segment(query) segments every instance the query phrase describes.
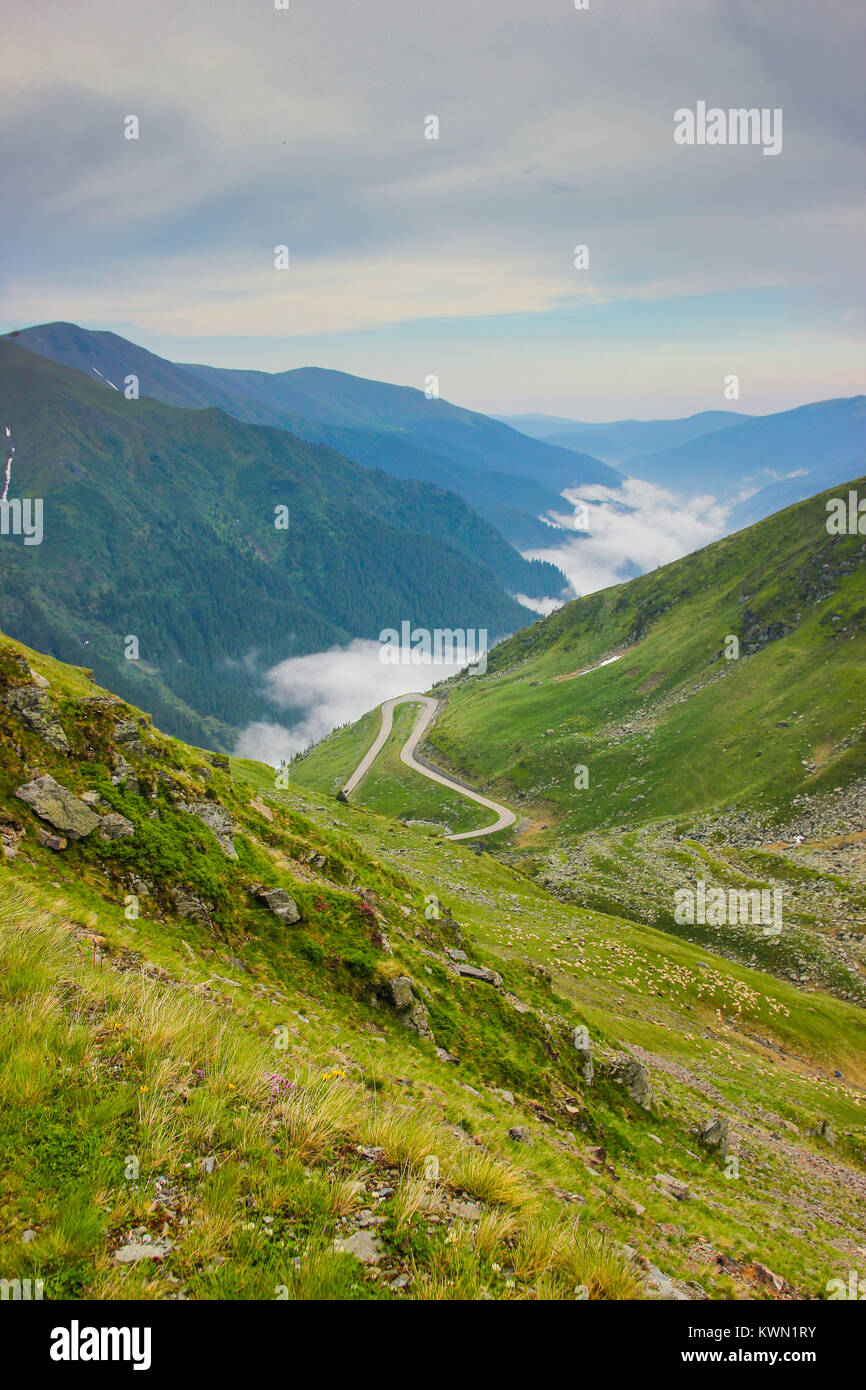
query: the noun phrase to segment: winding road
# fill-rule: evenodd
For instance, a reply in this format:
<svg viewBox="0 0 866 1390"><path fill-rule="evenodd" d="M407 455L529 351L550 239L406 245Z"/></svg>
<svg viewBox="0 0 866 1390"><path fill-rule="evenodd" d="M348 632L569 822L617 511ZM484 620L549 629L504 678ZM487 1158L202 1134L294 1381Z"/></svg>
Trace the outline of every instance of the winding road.
<svg viewBox="0 0 866 1390"><path fill-rule="evenodd" d="M349 795L359 784L372 765L385 744L393 728L393 711L399 705L405 703L420 703L422 707L400 752L400 760L408 767L417 773L496 813L497 821L480 829L445 836L452 841L472 839L493 834L514 824L517 818L514 812L466 787L439 771L416 760L414 752L438 709L438 700L421 693L410 693L390 699L382 704L380 728L375 740L342 789L342 796L347 799Z"/></svg>

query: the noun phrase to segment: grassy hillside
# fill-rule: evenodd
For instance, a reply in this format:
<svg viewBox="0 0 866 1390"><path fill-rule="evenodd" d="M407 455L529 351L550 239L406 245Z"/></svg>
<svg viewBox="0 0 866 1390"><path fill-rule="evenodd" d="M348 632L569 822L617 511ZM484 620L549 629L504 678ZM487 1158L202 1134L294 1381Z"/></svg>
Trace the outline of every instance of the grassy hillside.
<svg viewBox="0 0 866 1390"><path fill-rule="evenodd" d="M864 999L866 880L860 847L866 768L866 541L860 536L828 536L824 497L818 497L648 575L568 605L491 652L487 674L442 683L443 708L428 734L427 753L435 762L524 814L506 841L514 860L571 900L619 911L682 933L673 916L674 891L702 877L721 886L783 887L789 928L778 943L737 931L705 930L702 942L793 978L813 980L853 998ZM296 776L307 783L323 764L348 771L357 761L353 731L342 731L302 761ZM392 773L411 805L414 776L395 760ZM728 637L739 639L739 657L727 660ZM397 804L398 787L392 787L386 810ZM366 802L367 783L355 795Z"/></svg>
<svg viewBox="0 0 866 1390"><path fill-rule="evenodd" d="M551 566L526 562L456 496L421 482L397 480L278 430L242 424L217 410L180 410L146 399L134 400L6 341L0 342L0 388L16 446L11 495L44 498L44 540L29 547L15 535L1 538L3 621L11 633L67 660L86 659L101 677L151 711L167 728L215 747L233 746L233 730L266 713L260 688L262 670L280 660L366 637L406 619L428 628L486 627L491 635L514 630L532 617L509 593L562 588L563 576ZM275 528L275 507L288 507L288 529ZM140 657L129 661L125 638L138 637Z"/></svg>
<svg viewBox="0 0 866 1390"><path fill-rule="evenodd" d="M271 769L205 754L160 734L143 714L97 688L88 674L0 640L0 1150L0 1228L5 1276L44 1279L47 1297L425 1298L818 1297L851 1266L866 1212L866 1141L861 1010L742 967L631 919L567 904L515 867L295 784L277 791ZM715 1115L728 1125L727 1155L698 1135ZM32 781L48 774L64 790L33 807ZM459 975L462 951L476 975Z"/></svg>

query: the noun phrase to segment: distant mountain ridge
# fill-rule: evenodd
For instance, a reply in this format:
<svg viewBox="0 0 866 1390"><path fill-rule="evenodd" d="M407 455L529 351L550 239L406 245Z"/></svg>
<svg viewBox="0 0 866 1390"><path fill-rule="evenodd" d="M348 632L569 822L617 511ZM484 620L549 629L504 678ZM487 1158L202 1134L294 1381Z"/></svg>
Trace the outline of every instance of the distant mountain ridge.
<svg viewBox="0 0 866 1390"><path fill-rule="evenodd" d="M682 420L654 421L628 421L586 425L556 417L529 415L502 418L533 435L565 447L577 445L618 466L625 475L646 481L685 497L708 496L733 505L725 530L734 531L845 480L866 466L866 395L817 402L764 416L750 416L731 411L703 412Z"/></svg>
<svg viewBox="0 0 866 1390"><path fill-rule="evenodd" d="M110 332L85 330L73 324L55 323L24 329L13 335L20 347L119 386L129 373L138 376L141 395L193 409L216 405L240 420L282 428L312 442L326 444L366 467L374 466L399 477L434 482L460 494L515 546L526 548L549 543L549 528L539 518L548 512L562 509L561 490L593 482L618 487L622 476L600 460L527 437L493 419L453 405L443 399L426 399L425 392L313 367L271 373L172 363Z"/></svg>
<svg viewBox="0 0 866 1390"><path fill-rule="evenodd" d="M496 418L531 436L560 447L588 451L609 464L623 464L635 457L676 446L754 418L734 411L705 411L682 419L625 420L594 424L541 415L500 416Z"/></svg>

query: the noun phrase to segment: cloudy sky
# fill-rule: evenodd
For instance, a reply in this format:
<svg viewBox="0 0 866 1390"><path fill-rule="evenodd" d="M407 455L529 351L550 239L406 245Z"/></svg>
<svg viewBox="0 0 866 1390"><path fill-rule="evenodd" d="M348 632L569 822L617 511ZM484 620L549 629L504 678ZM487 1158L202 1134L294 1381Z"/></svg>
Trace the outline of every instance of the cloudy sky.
<svg viewBox="0 0 866 1390"><path fill-rule="evenodd" d="M863 342L862 61L866 10L859 0L593 0L584 12L567 0L293 0L285 11L268 0L150 0L131 6L110 0L3 1L4 70L0 151L4 172L4 214L0 228L0 329L60 319L116 331L174 359L278 370L312 363L416 386L434 372L447 399L488 412L542 411L591 420L672 415L725 406L722 380L731 372L740 377L739 410L758 413L860 390ZM673 111L701 100L711 106L783 109L783 149L774 159L755 147L677 146ZM273 268L278 243L290 247L290 270ZM574 269L575 245L589 246L589 270ZM124 117L140 121L139 140L124 139ZM439 119L439 140L425 140L425 118Z"/></svg>

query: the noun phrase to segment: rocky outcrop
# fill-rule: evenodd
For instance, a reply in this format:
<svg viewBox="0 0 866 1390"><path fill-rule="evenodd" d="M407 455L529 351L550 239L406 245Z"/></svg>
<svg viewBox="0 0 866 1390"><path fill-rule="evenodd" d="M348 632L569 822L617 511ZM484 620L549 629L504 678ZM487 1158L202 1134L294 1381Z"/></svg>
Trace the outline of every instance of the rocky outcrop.
<svg viewBox="0 0 866 1390"><path fill-rule="evenodd" d="M783 621L761 623L758 615L747 608L743 614L743 625L749 624L744 633L742 645L743 653L747 655L753 654L761 650L771 642L779 640L794 630L793 625Z"/></svg>
<svg viewBox="0 0 866 1390"><path fill-rule="evenodd" d="M394 1009L404 1026L433 1041L433 1037L426 1008L416 997L414 991L414 984L410 976L401 976L389 980L378 986L375 992L375 999Z"/></svg>
<svg viewBox="0 0 866 1390"><path fill-rule="evenodd" d="M111 841L121 838L128 838L133 836L135 832L135 827L133 823L118 813L111 812L102 818L99 829L101 838L106 841Z"/></svg>
<svg viewBox="0 0 866 1390"><path fill-rule="evenodd" d="M627 1054L619 1054L613 1058L609 1065L608 1074L611 1080L624 1087L634 1102L643 1109L650 1110L654 1103L653 1089L648 1071L637 1059Z"/></svg>
<svg viewBox="0 0 866 1390"><path fill-rule="evenodd" d="M271 913L288 926L302 920L302 915L294 900L284 888L255 885L248 890L252 895L269 909Z"/></svg>
<svg viewBox="0 0 866 1390"><path fill-rule="evenodd" d="M177 913L181 916L209 927L213 925L209 907L204 901L188 890L182 887L173 889L170 895L172 903Z"/></svg>
<svg viewBox="0 0 866 1390"><path fill-rule="evenodd" d="M698 1142L705 1148L726 1154L729 1147L729 1121L724 1117L717 1115L712 1115L706 1119L698 1126L697 1133Z"/></svg>
<svg viewBox="0 0 866 1390"><path fill-rule="evenodd" d="M56 830L74 840L81 840L100 825L100 817L83 801L49 775L44 775L18 788L14 794L31 807L40 818L46 821Z"/></svg>
<svg viewBox="0 0 866 1390"><path fill-rule="evenodd" d="M111 779L113 785L118 785L135 794L140 794L140 786L135 769L121 753L115 753L113 759L114 774Z"/></svg>
<svg viewBox="0 0 866 1390"><path fill-rule="evenodd" d="M573 1038L574 1046L579 1055L582 1069L583 1080L588 1087L592 1085L594 1077L594 1066L592 1057L591 1046L586 1026L576 1026L573 1032Z"/></svg>
<svg viewBox="0 0 866 1390"><path fill-rule="evenodd" d="M452 966L460 977L490 984L498 988L502 986L502 977L496 972L488 968L457 962Z"/></svg>
<svg viewBox="0 0 866 1390"><path fill-rule="evenodd" d="M4 703L14 713L46 743L57 752L68 753L69 745L67 737L43 688L37 683L15 686L8 690L4 698Z"/></svg>
<svg viewBox="0 0 866 1390"><path fill-rule="evenodd" d="M237 859L237 853L233 843L234 824L230 813L216 801L203 800L189 804L181 803L178 808L194 815L213 833L220 847L229 859Z"/></svg>

